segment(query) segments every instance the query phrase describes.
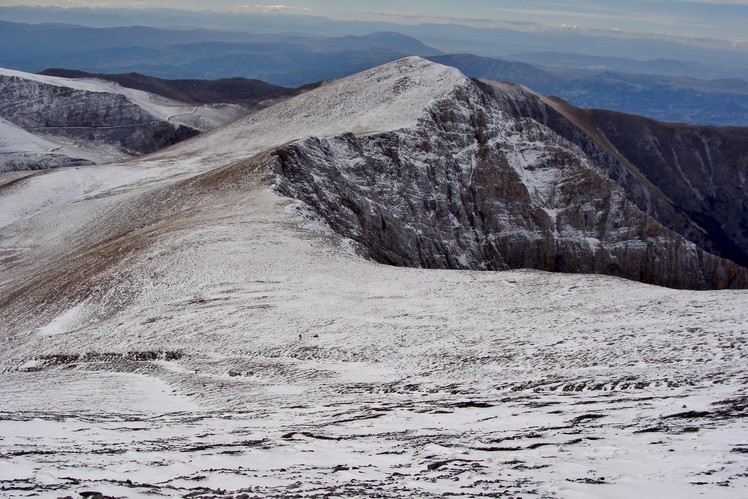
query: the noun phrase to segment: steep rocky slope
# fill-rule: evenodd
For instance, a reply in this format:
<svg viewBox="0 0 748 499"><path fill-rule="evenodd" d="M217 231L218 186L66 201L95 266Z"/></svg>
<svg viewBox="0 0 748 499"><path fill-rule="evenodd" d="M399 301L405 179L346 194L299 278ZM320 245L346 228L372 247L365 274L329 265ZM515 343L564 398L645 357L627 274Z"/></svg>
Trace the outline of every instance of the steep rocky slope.
<svg viewBox="0 0 748 499"><path fill-rule="evenodd" d="M662 123L636 116L601 110L586 110L577 108L559 99L544 97L522 86L483 80L477 83L514 116L520 118L530 118L544 124L582 149L595 165L626 190L628 198L664 225L686 237L708 251L731 260L745 267L748 263L748 153L745 146L748 141L748 129L735 127L721 128Z"/></svg>
<svg viewBox="0 0 748 499"><path fill-rule="evenodd" d="M714 257L665 227L637 206L624 187L616 184L583 151L535 120L514 116L467 79L461 86L431 104L416 126L383 134L351 135L329 138L312 138L285 146L275 152L281 177L279 191L313 206L335 230L363 245L374 259L394 265L492 270L526 268L568 272L601 273L672 287L704 289L747 286L746 270L730 261ZM418 84L416 80L404 77L392 90Z"/></svg>
<svg viewBox="0 0 748 499"><path fill-rule="evenodd" d="M248 110L240 106L227 104L206 106L197 106L122 87L114 83L93 79L69 79L35 75L9 70L0 70L0 118L55 145L58 154L40 156L32 151L26 151L21 142L15 141L13 151L5 147L0 162L0 170L39 169L59 165L90 162L100 163L155 151L248 114ZM71 161L60 158L70 152Z"/></svg>
<svg viewBox="0 0 748 499"><path fill-rule="evenodd" d="M590 111L587 120L590 126L599 130L610 144L666 195L704 231L718 253L748 267L748 146L748 128L723 128L690 126L662 123L639 117L603 111Z"/></svg>
<svg viewBox="0 0 748 499"><path fill-rule="evenodd" d="M381 262L402 266L494 270L521 268L568 272L601 273L675 288L714 289L748 286L748 271L734 262L710 254L704 241L688 235L700 229L634 168L584 150L577 145L543 124L542 115L534 119L517 114L514 94L480 87L455 70L412 57L313 90L150 160L182 172L185 165L209 152L214 160L227 165L264 151L273 165L278 192L304 201L341 235L355 240L367 255Z"/></svg>

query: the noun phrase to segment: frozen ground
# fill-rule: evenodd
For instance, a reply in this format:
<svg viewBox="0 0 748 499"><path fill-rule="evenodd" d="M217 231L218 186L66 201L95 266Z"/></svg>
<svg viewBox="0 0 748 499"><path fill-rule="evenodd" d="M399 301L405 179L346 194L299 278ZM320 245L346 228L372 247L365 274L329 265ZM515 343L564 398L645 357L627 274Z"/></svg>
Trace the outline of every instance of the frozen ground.
<svg viewBox="0 0 748 499"><path fill-rule="evenodd" d="M220 156L198 146L224 139L213 133L151 157L117 165L62 170L0 180L0 492L5 497L126 497L611 497L745 497L748 493L748 351L748 291L697 292L666 289L605 277L520 271L493 273L392 268L363 260L297 203L273 194L262 157L240 161L243 146L255 153L266 138L251 139Z"/></svg>
<svg viewBox="0 0 748 499"><path fill-rule="evenodd" d="M748 295L744 292L682 292L597 276L556 275L529 271L489 273L414 270L385 267L356 258L329 237L309 233L297 216L282 207L289 202L262 190L253 193L244 206L228 212L209 206L159 236L150 248L122 265L137 272L129 277L134 292L128 305L110 318L97 317L97 298L85 299L38 328L4 339L0 433L0 486L7 497L59 497L92 490L114 497L250 495L285 497L314 496L438 496L445 493L471 496L574 497L744 497L748 488L748 429L746 425L746 331L748 324Z"/></svg>

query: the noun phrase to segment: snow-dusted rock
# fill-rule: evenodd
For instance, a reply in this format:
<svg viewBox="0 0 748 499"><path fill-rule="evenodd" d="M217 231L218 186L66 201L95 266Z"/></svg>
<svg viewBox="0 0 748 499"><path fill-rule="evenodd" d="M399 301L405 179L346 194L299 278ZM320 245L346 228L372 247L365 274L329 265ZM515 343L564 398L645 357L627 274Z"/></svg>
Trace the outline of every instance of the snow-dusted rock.
<svg viewBox="0 0 748 499"><path fill-rule="evenodd" d="M284 146L273 154L278 161L279 192L298 198L316 209L334 229L360 243L376 261L403 266L496 270L519 268L615 275L639 281L678 288L705 289L748 286L748 271L732 262L711 255L642 211L615 182L580 149L533 119L514 118L498 99L490 98L471 81L464 81L427 106L417 123L387 132L307 139Z"/></svg>
<svg viewBox="0 0 748 499"><path fill-rule="evenodd" d="M239 118L248 112L238 105L194 106L136 90L125 88L108 81L93 79L71 79L37 75L0 68L0 118L52 144L56 154L40 154L35 150L39 140L28 140L28 151L22 142L16 141L11 155L4 153L0 171L44 168L106 162L152 152ZM0 141L5 142L18 133L10 133L5 126L0 126Z"/></svg>

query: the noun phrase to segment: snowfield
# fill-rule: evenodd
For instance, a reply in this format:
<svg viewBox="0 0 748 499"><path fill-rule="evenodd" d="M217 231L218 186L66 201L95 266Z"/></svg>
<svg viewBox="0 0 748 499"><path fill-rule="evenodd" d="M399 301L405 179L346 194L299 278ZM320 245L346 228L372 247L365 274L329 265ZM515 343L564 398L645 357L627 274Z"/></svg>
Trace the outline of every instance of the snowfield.
<svg viewBox="0 0 748 499"><path fill-rule="evenodd" d="M0 496L9 497L163 497L562 497L745 497L748 493L748 291L678 291L603 276L554 274L532 271L486 272L412 269L383 266L356 256L355 244L338 236L299 202L272 193L274 178L263 151L307 135L330 136L347 132L367 133L411 126L430 102L465 80L457 71L412 58L339 81L153 155L124 163L48 171L24 177L0 175ZM384 98L396 88L401 102ZM317 108L329 111L314 124Z"/></svg>

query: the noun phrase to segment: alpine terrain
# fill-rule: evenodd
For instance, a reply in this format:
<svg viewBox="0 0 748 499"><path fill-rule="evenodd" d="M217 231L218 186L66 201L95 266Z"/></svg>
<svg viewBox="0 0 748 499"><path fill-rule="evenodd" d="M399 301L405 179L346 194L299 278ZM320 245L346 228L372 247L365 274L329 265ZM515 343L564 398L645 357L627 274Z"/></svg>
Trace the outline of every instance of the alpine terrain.
<svg viewBox="0 0 748 499"><path fill-rule="evenodd" d="M31 74L0 68L0 171L32 170L68 166L104 163L152 152L221 125L250 113L244 106L222 103L200 104L164 97L143 91L124 87L116 83L96 78L75 79ZM270 87L268 93L279 87Z"/></svg>
<svg viewBox="0 0 748 499"><path fill-rule="evenodd" d="M713 204L687 200L688 168L676 182L660 181L613 141L614 133L572 107L519 86L469 79L457 70L413 56L332 82L157 152L123 162L0 175L0 487L6 497L447 497L744 497L748 489L748 271L730 250L743 244L719 207L721 188L745 204L746 163L704 163L736 168L736 176L711 175L712 185L690 184L691 196L715 194ZM698 216L710 217L714 224L702 228Z"/></svg>

